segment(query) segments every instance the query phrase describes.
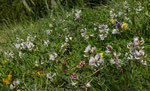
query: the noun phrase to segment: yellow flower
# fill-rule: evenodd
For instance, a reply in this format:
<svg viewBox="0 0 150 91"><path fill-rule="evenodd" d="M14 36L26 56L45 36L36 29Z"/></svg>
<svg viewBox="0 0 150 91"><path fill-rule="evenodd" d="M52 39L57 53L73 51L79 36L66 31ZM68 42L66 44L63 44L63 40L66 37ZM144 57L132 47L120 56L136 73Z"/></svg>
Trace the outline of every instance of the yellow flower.
<svg viewBox="0 0 150 91"><path fill-rule="evenodd" d="M11 82L11 80L7 79L2 79L4 83L6 83L8 86Z"/></svg>
<svg viewBox="0 0 150 91"><path fill-rule="evenodd" d="M19 89L17 89L17 91L22 91Z"/></svg>
<svg viewBox="0 0 150 91"><path fill-rule="evenodd" d="M103 53L101 51L100 55L103 59Z"/></svg>
<svg viewBox="0 0 150 91"><path fill-rule="evenodd" d="M32 24L30 24L30 26L35 26Z"/></svg>
<svg viewBox="0 0 150 91"><path fill-rule="evenodd" d="M127 23L123 23L121 27L122 29L127 30L128 30L128 24Z"/></svg>
<svg viewBox="0 0 150 91"><path fill-rule="evenodd" d="M7 60L4 60L4 64L7 63Z"/></svg>
<svg viewBox="0 0 150 91"><path fill-rule="evenodd" d="M44 75L46 74L42 71L38 71L37 74L40 75Z"/></svg>
<svg viewBox="0 0 150 91"><path fill-rule="evenodd" d="M112 19L109 21L113 24L116 24L116 21L113 19Z"/></svg>
<svg viewBox="0 0 150 91"><path fill-rule="evenodd" d="M12 75L8 75L8 79L11 80L12 79Z"/></svg>

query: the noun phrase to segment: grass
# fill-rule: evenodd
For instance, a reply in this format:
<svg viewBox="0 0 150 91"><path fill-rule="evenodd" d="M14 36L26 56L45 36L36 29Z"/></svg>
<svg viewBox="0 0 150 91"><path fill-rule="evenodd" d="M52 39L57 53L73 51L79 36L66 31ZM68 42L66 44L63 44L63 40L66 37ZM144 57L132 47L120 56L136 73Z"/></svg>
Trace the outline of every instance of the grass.
<svg viewBox="0 0 150 91"><path fill-rule="evenodd" d="M81 10L81 14L79 13L80 18L75 18L78 11L72 14L72 9L68 10L54 10L53 15L47 16L43 18L36 21L26 21L22 23L17 23L3 26L2 30L0 32L1 33L0 38L0 60L1 58L0 67L0 90L15 90L19 89L27 91L33 90L38 91L44 90L45 91L54 89L55 90L90 90L94 91L99 90L118 90L122 91L127 90L148 90L150 85L149 74L150 67L149 66L150 51L149 28L150 30L149 21L149 14L148 1L139 1L144 8L137 15L136 12L137 4L138 2L134 0L132 1L128 0L130 12L123 7L124 0L119 1L110 1L108 5L104 5L92 8L82 7L75 7L75 9ZM145 54L140 56L140 60L137 60L133 53L133 59L129 59L124 55L130 51L127 47L128 43L133 41L135 37L143 37L145 41L144 45L139 45L146 47L141 50L144 50ZM125 22L129 25L127 30L116 26L110 22L110 10L115 9L115 13L121 11L123 12L122 16L116 18L121 23ZM94 28L100 27L93 24L95 23L108 25L109 31L107 36L103 41L99 36L100 32L98 30L94 31ZM102 53L100 62L100 66L93 66L89 65L89 60L92 58L90 57L100 53ZM88 45L95 46L96 50L85 53L84 51ZM113 46L112 54L106 52L105 53L107 44ZM17 49L16 44L24 43L28 44L27 48L21 48ZM112 29L118 29L120 33L118 34L112 34ZM147 62L146 66L141 63L141 59ZM124 19L125 13L127 13L128 21ZM18 79L20 83L16 85L13 83ZM115 64L110 63L110 59L114 59ZM81 33L81 29L83 29L86 28L87 30ZM8 83L2 79L6 79L11 83ZM120 56L113 54L116 52L117 54L121 53ZM8 75L12 75L13 76L9 79ZM20 42L22 38L24 41ZM57 55L54 55L56 51ZM22 52L23 56L20 56ZM88 57L84 57L85 54ZM102 60L102 59L104 59L104 64ZM95 65L98 65L97 61ZM18 43L17 39L20 41ZM49 34L47 33L49 30ZM84 36L80 35L83 34Z"/></svg>

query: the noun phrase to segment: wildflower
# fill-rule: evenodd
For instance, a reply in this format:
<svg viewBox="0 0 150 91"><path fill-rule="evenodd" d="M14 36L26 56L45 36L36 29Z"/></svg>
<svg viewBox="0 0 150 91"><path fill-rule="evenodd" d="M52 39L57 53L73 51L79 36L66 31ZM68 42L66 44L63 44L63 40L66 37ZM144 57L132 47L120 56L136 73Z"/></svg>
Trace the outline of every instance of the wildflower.
<svg viewBox="0 0 150 91"><path fill-rule="evenodd" d="M91 51L91 45L88 45L85 50L84 52L87 53Z"/></svg>
<svg viewBox="0 0 150 91"><path fill-rule="evenodd" d="M103 59L103 53L101 51L100 55Z"/></svg>
<svg viewBox="0 0 150 91"><path fill-rule="evenodd" d="M54 76L56 76L56 73L51 74L53 73L48 73L47 72L46 77L52 81Z"/></svg>
<svg viewBox="0 0 150 91"><path fill-rule="evenodd" d="M16 87L12 84L10 84L10 89L14 89Z"/></svg>
<svg viewBox="0 0 150 91"><path fill-rule="evenodd" d="M128 59L133 59L138 60L141 64L146 65L147 65L146 61L143 61L146 56L144 50L143 51L144 47L142 45L144 44L144 40L142 37L140 41L138 37L135 37L133 41L133 42L128 43L127 48L129 49L129 53L126 54Z"/></svg>
<svg viewBox="0 0 150 91"><path fill-rule="evenodd" d="M108 26L103 24L99 26L99 32L100 32L99 36L101 40L103 40L107 37L109 30Z"/></svg>
<svg viewBox="0 0 150 91"><path fill-rule="evenodd" d="M128 24L127 23L123 23L121 27L123 30L128 30Z"/></svg>
<svg viewBox="0 0 150 91"><path fill-rule="evenodd" d="M111 45L107 45L106 48L106 50L107 48L106 53L111 53L111 52L113 48Z"/></svg>
<svg viewBox="0 0 150 91"><path fill-rule="evenodd" d="M80 30L81 34L82 37L86 39L89 39L89 34L88 36L87 29L85 28Z"/></svg>
<svg viewBox="0 0 150 91"><path fill-rule="evenodd" d="M53 30L46 30L46 32L49 36L51 34Z"/></svg>
<svg viewBox="0 0 150 91"><path fill-rule="evenodd" d="M87 88L88 86L88 88L92 86L90 84L89 81L86 85Z"/></svg>
<svg viewBox="0 0 150 91"><path fill-rule="evenodd" d="M119 30L117 29L113 29L112 32L112 34L119 34Z"/></svg>
<svg viewBox="0 0 150 91"><path fill-rule="evenodd" d="M89 61L89 65L93 66L97 65L94 63L96 62L95 58L91 56Z"/></svg>
<svg viewBox="0 0 150 91"><path fill-rule="evenodd" d="M18 80L14 81L13 80L13 85L16 86L20 84L20 81Z"/></svg>
<svg viewBox="0 0 150 91"><path fill-rule="evenodd" d="M71 74L71 79L78 79L77 75L73 74Z"/></svg>
<svg viewBox="0 0 150 91"><path fill-rule="evenodd" d="M50 60L54 61L57 57L57 53L55 52L49 55L49 60Z"/></svg>
<svg viewBox="0 0 150 91"><path fill-rule="evenodd" d="M97 66L98 65L99 66L104 63L104 59L102 58L103 54L99 55L101 54L96 54L95 57L91 56L89 61L89 65L93 66Z"/></svg>
<svg viewBox="0 0 150 91"><path fill-rule="evenodd" d="M37 74L40 75L44 75L46 74L42 71L38 71Z"/></svg>
<svg viewBox="0 0 150 91"><path fill-rule="evenodd" d="M49 24L50 29L52 27L54 26L51 24Z"/></svg>
<svg viewBox="0 0 150 91"><path fill-rule="evenodd" d="M113 19L112 19L109 21L113 24L116 24L116 21Z"/></svg>
<svg viewBox="0 0 150 91"><path fill-rule="evenodd" d="M124 4L123 4L126 9L128 8L128 2L126 1L125 0Z"/></svg>
<svg viewBox="0 0 150 91"><path fill-rule="evenodd" d="M17 91L22 91L19 89L17 89Z"/></svg>
<svg viewBox="0 0 150 91"><path fill-rule="evenodd" d="M4 60L4 64L7 63L7 60Z"/></svg>
<svg viewBox="0 0 150 91"><path fill-rule="evenodd" d="M115 25L115 26L120 27L122 26L122 23L121 22L117 22Z"/></svg>
<svg viewBox="0 0 150 91"><path fill-rule="evenodd" d="M74 86L77 84L78 83L76 83L72 81L71 80L71 85Z"/></svg>
<svg viewBox="0 0 150 91"><path fill-rule="evenodd" d="M11 82L11 80L10 79L2 79L4 83L6 83L8 86Z"/></svg>
<svg viewBox="0 0 150 91"><path fill-rule="evenodd" d="M12 75L8 75L8 79L11 80L12 79Z"/></svg>
<svg viewBox="0 0 150 91"><path fill-rule="evenodd" d="M45 41L44 39L44 46L48 47L49 40L47 40Z"/></svg>
<svg viewBox="0 0 150 91"><path fill-rule="evenodd" d="M76 8L75 12L76 10L75 15L75 20L81 19L80 18L81 14L81 10L77 10Z"/></svg>
<svg viewBox="0 0 150 91"><path fill-rule="evenodd" d="M112 65L116 63L115 62L114 59L110 59L110 62Z"/></svg>
<svg viewBox="0 0 150 91"><path fill-rule="evenodd" d="M85 63L84 61L81 61L80 64L81 67L84 67Z"/></svg>

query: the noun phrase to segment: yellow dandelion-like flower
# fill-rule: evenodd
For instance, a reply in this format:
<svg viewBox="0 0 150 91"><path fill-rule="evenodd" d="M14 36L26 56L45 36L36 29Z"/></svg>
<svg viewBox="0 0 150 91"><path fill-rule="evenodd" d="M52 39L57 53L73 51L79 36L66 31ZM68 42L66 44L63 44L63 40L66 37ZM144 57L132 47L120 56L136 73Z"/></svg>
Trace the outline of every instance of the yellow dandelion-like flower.
<svg viewBox="0 0 150 91"><path fill-rule="evenodd" d="M2 79L4 83L6 83L8 85L12 82L8 79Z"/></svg>
<svg viewBox="0 0 150 91"><path fill-rule="evenodd" d="M100 55L103 59L103 53L101 51Z"/></svg>
<svg viewBox="0 0 150 91"><path fill-rule="evenodd" d="M38 71L37 74L40 75L44 75L46 74L42 71Z"/></svg>
<svg viewBox="0 0 150 91"><path fill-rule="evenodd" d="M123 23L121 27L122 29L127 30L128 30L128 24L127 23Z"/></svg>
<svg viewBox="0 0 150 91"><path fill-rule="evenodd" d="M17 91L22 91L19 89L17 89Z"/></svg>
<svg viewBox="0 0 150 91"><path fill-rule="evenodd" d="M4 64L7 63L7 60L4 60Z"/></svg>
<svg viewBox="0 0 150 91"><path fill-rule="evenodd" d="M8 75L8 79L11 80L12 79L12 75Z"/></svg>
<svg viewBox="0 0 150 91"><path fill-rule="evenodd" d="M116 21L113 19L112 19L109 21L113 24L116 24Z"/></svg>

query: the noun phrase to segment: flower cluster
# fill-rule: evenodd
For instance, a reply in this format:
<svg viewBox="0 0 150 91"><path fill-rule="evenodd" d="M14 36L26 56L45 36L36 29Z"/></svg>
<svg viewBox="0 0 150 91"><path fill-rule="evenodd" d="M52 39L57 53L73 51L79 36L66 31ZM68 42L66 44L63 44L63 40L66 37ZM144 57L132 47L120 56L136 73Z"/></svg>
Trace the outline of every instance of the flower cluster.
<svg viewBox="0 0 150 91"><path fill-rule="evenodd" d="M56 52L53 53L49 55L49 60L50 60L54 61L57 57L58 56Z"/></svg>
<svg viewBox="0 0 150 91"><path fill-rule="evenodd" d="M35 46L33 42L35 40L36 36L32 37L30 34L27 38L27 41L25 41L22 39L17 38L17 44L15 44L16 48L20 50L28 49L29 51L33 51Z"/></svg>
<svg viewBox="0 0 150 91"><path fill-rule="evenodd" d="M144 6L143 8L140 2L138 4L138 8L136 8L136 14L139 14L144 8Z"/></svg>
<svg viewBox="0 0 150 91"><path fill-rule="evenodd" d="M89 65L92 66L99 66L104 63L103 54L104 53L100 53L100 54L96 52L96 47L91 47L91 45L88 45L85 50L84 52L85 52L84 58L85 57L90 57L89 61Z"/></svg>
<svg viewBox="0 0 150 91"><path fill-rule="evenodd" d="M110 60L110 63L113 64L115 64L120 71L121 65L121 59L120 61L119 56L121 55L120 51L117 55L117 53L113 51L113 47L111 45L107 45L106 48L107 49L106 52L107 53L113 56L112 57Z"/></svg>
<svg viewBox="0 0 150 91"><path fill-rule="evenodd" d="M50 71L50 73L48 73L47 72L46 77L52 81L54 76L56 76L56 73L53 73L53 75Z"/></svg>
<svg viewBox="0 0 150 91"><path fill-rule="evenodd" d="M143 38L139 39L139 37L135 37L137 38L134 38L134 41L129 43L127 46L127 47L129 50L128 54L127 52L126 55L129 60L137 60L144 65L147 65L146 61L144 59L146 56L143 49L145 48L142 46L144 43L144 39Z"/></svg>
<svg viewBox="0 0 150 91"><path fill-rule="evenodd" d="M86 39L89 39L89 34L88 36L87 29L85 28L80 30L81 34L82 37Z"/></svg>
<svg viewBox="0 0 150 91"><path fill-rule="evenodd" d="M99 30L97 31L99 31L99 36L101 40L103 40L108 36L109 30L108 25L96 23L94 23L94 27L95 25L94 30L95 31Z"/></svg>
<svg viewBox="0 0 150 91"><path fill-rule="evenodd" d="M70 45L70 43L68 42L72 41L72 36L71 38L69 34L68 36L65 36L65 44L64 42L61 46L61 48L63 51L67 51L67 49Z"/></svg>
<svg viewBox="0 0 150 91"><path fill-rule="evenodd" d="M96 47L91 47L91 45L88 45L84 51L85 54L84 57L88 57L89 54L97 52L96 51Z"/></svg>
<svg viewBox="0 0 150 91"><path fill-rule="evenodd" d="M103 64L104 62L104 60L101 55L97 53L97 54L93 56L95 57L91 56L90 58L89 63L90 66L99 66Z"/></svg>
<svg viewBox="0 0 150 91"><path fill-rule="evenodd" d="M77 20L81 18L81 15L82 11L80 10L76 9L71 12L75 15L75 20Z"/></svg>
<svg viewBox="0 0 150 91"><path fill-rule="evenodd" d="M8 75L8 78L4 78L2 79L4 83L8 84L7 85L11 83L12 79L12 75Z"/></svg>
<svg viewBox="0 0 150 91"><path fill-rule="evenodd" d="M109 32L109 29L107 25L102 24L102 25L99 26L99 32L100 32L99 36L101 40L104 40L107 36Z"/></svg>
<svg viewBox="0 0 150 91"><path fill-rule="evenodd" d="M10 89L15 89L20 83L20 81L18 80L14 80L12 84L10 84Z"/></svg>

